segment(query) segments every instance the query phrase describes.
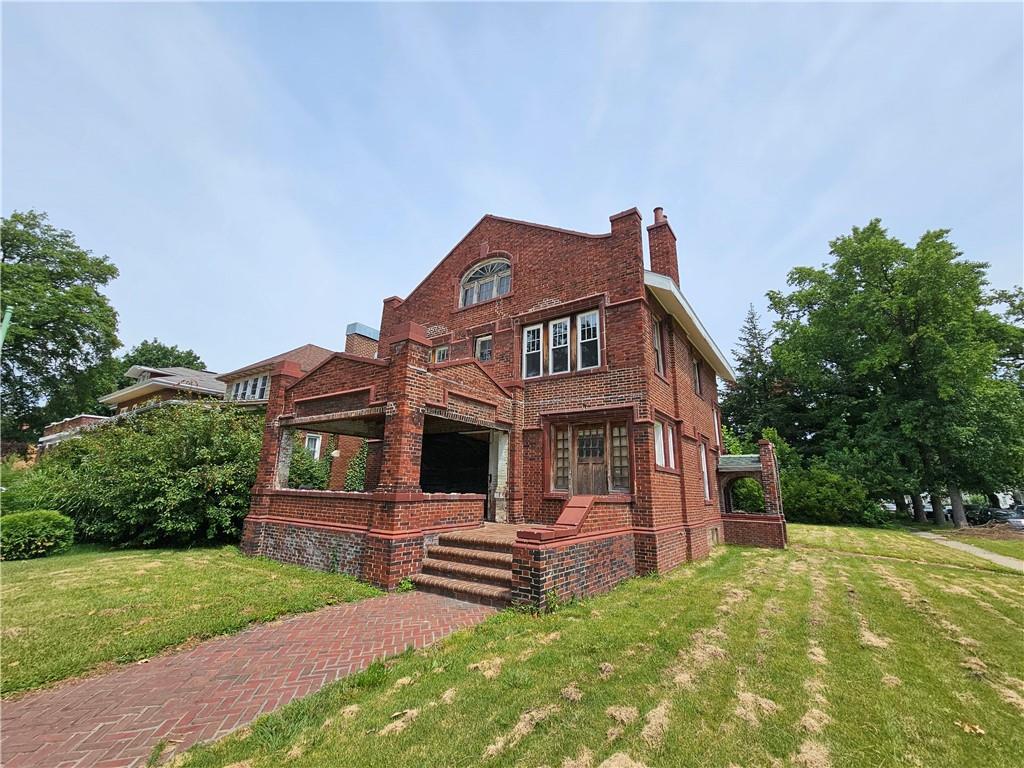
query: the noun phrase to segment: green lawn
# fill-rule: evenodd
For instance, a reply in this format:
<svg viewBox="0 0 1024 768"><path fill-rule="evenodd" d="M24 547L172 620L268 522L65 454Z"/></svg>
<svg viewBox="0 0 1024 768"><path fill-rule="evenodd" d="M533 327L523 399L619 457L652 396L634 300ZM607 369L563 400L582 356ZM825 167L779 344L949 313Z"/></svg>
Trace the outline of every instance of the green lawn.
<svg viewBox="0 0 1024 768"><path fill-rule="evenodd" d="M265 717L223 741L187 751L175 764L187 768L237 767L398 766L698 766L1016 766L1024 749L1024 656L1020 653L1024 614L1024 580L902 533L791 527L797 545L786 552L735 548L716 549L716 556L657 578L634 579L606 595L543 616L507 611L432 648L390 660Z"/></svg>
<svg viewBox="0 0 1024 768"><path fill-rule="evenodd" d="M1017 535L1012 538L990 538L968 529L956 532L946 531L941 533L948 538L970 544L995 553L1024 560L1024 534Z"/></svg>
<svg viewBox="0 0 1024 768"><path fill-rule="evenodd" d="M4 695L82 674L108 663L138 660L187 641L240 630L250 623L371 596L378 591L349 577L316 572L241 555L236 547L183 550L144 550L116 551L79 547L65 554L42 559L0 563L0 600L2 604L2 661L0 681Z"/></svg>
<svg viewBox="0 0 1024 768"><path fill-rule="evenodd" d="M900 530L884 529L873 529L796 524L790 523L788 527L790 543L798 547L819 549L881 557L897 557L925 564L930 563L961 566L1007 572L1013 572L1008 569L971 554L959 551ZM949 535L952 529L939 529L934 531L941 535Z"/></svg>

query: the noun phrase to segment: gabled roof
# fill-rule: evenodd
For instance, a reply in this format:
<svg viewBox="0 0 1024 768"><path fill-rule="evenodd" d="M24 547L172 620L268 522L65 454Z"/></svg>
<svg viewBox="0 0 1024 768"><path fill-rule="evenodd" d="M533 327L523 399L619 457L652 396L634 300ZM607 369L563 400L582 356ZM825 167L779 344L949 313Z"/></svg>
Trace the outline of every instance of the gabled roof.
<svg viewBox="0 0 1024 768"><path fill-rule="evenodd" d="M138 379L148 373L148 378L99 398L99 402L112 405L131 400L162 390L170 389L184 392L217 395L223 395L226 386L216 378L217 373L209 371L202 371L181 367L155 368L144 366L132 366L125 375L131 378Z"/></svg>
<svg viewBox="0 0 1024 768"><path fill-rule="evenodd" d="M661 305L680 323L693 345L713 368L719 377L729 382L735 382L735 374L731 366L697 316L692 307L671 278L651 271L645 271L645 284Z"/></svg>
<svg viewBox="0 0 1024 768"><path fill-rule="evenodd" d="M333 351L313 344L307 344L218 376L219 381L225 382L246 376L273 367L276 363L286 361L298 364L302 372L307 372L319 365L335 353Z"/></svg>

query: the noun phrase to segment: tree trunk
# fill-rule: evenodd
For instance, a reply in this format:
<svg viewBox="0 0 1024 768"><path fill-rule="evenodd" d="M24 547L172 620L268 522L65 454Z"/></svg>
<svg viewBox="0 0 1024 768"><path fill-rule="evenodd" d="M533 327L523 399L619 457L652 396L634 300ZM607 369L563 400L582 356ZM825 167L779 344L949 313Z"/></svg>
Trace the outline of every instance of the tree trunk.
<svg viewBox="0 0 1024 768"><path fill-rule="evenodd" d="M1001 504L999 496L996 493L990 492L986 494L988 498L989 505L994 508L1001 508Z"/></svg>
<svg viewBox="0 0 1024 768"><path fill-rule="evenodd" d="M914 520L918 523L927 523L927 517L925 508L919 493L913 493L911 496L911 501L914 512Z"/></svg>
<svg viewBox="0 0 1024 768"><path fill-rule="evenodd" d="M905 495L901 494L896 494L894 500L897 510L898 515L903 519L907 519L909 516L909 510Z"/></svg>
<svg viewBox="0 0 1024 768"><path fill-rule="evenodd" d="M961 491L957 485L950 483L948 486L948 492L951 502L953 522L957 528L966 528L968 525L963 505L963 499Z"/></svg>
<svg viewBox="0 0 1024 768"><path fill-rule="evenodd" d="M945 524L944 512L941 500L937 493L930 493L930 504L935 517L934 525L941 526Z"/></svg>

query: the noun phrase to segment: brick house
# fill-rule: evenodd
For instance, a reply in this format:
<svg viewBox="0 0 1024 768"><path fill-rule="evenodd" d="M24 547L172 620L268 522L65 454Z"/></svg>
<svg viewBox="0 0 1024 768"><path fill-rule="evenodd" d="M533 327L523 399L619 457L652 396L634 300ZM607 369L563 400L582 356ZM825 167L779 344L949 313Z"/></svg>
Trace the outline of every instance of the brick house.
<svg viewBox="0 0 1024 768"><path fill-rule="evenodd" d="M124 376L134 383L99 398L99 402L114 409L116 413L123 413L145 405L163 401L215 398L220 399L224 392L224 384L218 381L216 372L196 370L182 367L159 368L135 365L129 368Z"/></svg>
<svg viewBox="0 0 1024 768"><path fill-rule="evenodd" d="M216 377L225 386L223 400L248 408L265 408L268 402L270 376L276 367L283 365L305 374L332 356L334 351L312 344L306 344ZM362 438L341 434L336 437L328 489L344 490L348 464L359 450L363 442ZM378 335L376 330L358 323L351 323L346 330L346 351L372 358L376 356ZM316 459L320 459L328 448L332 435L316 430L298 430L300 444Z"/></svg>
<svg viewBox="0 0 1024 768"><path fill-rule="evenodd" d="M733 380L732 370L680 291L675 234L660 208L647 228L651 269L644 268L642 215L632 209L612 216L609 233L591 234L485 215L407 297L384 299L377 356L337 352L308 371L283 361L270 372L263 451L242 540L244 551L316 568L347 572L391 590L407 577L423 588L490 602L545 605L549 597L595 594L632 575L663 571L706 554L719 541L785 546L785 530L772 445L763 442L759 454L723 466L716 379ZM295 429L358 436L370 441L363 492L295 490L285 487ZM722 508L734 478L757 476L766 494L765 515L733 514Z"/></svg>

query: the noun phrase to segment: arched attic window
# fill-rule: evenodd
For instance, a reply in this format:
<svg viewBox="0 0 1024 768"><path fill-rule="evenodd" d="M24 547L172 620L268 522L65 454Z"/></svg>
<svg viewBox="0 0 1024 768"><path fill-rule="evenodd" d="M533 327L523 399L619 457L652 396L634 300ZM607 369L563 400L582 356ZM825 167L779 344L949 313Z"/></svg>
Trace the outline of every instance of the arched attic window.
<svg viewBox="0 0 1024 768"><path fill-rule="evenodd" d="M511 288L511 267L509 258L503 256L489 259L478 265L461 280L461 306L466 307L500 296L508 294Z"/></svg>

